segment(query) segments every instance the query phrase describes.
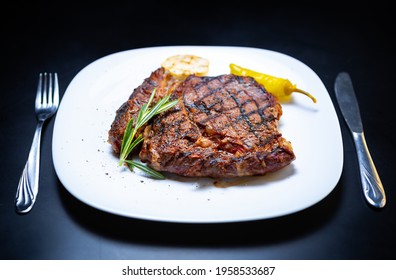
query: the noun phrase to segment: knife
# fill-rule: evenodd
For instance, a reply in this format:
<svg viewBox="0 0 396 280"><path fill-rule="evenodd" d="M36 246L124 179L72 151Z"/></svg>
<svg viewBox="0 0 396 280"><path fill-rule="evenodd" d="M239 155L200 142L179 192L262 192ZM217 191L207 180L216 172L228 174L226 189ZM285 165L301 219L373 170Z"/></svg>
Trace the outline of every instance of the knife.
<svg viewBox="0 0 396 280"><path fill-rule="evenodd" d="M360 113L359 107L354 90L351 79L349 74L345 72L340 72L337 76L335 82L335 92L337 100L343 116L353 137L358 158L361 181L364 195L369 204L378 208L383 208L386 203L386 197L384 189L377 171L368 149L364 134L363 126Z"/></svg>

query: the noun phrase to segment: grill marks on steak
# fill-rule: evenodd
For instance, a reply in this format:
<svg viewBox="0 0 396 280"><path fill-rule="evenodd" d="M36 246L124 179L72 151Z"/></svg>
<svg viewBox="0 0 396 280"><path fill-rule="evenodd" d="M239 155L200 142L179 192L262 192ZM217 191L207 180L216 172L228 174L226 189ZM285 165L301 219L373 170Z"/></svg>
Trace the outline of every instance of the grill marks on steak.
<svg viewBox="0 0 396 280"><path fill-rule="evenodd" d="M282 109L277 100L252 78L228 74L215 77L206 77L190 76L174 90L171 99L180 98L179 104L155 118L151 124L145 128L143 146L139 155L141 160L157 170L170 172L185 176L222 178L255 175L260 175L278 170L291 163L295 158L291 144L283 138L278 129L278 121L282 114Z"/></svg>
<svg viewBox="0 0 396 280"><path fill-rule="evenodd" d="M262 136L269 136L259 132L269 127L272 121L279 118L282 112L280 107L271 96L265 93L263 87L252 87L250 84L251 80L247 78L230 75L217 77L204 79L202 82L197 79L192 80L192 84L195 94L190 94L184 95L184 102L191 118L195 122L201 127L205 128L204 135L209 136L215 136L214 140L221 138L222 142L218 144L235 144L246 150L266 141ZM266 112L266 108L277 106L273 111L280 115L278 116L272 113ZM194 85L197 81L199 85ZM265 106L260 108L260 104ZM227 146L222 147L227 150Z"/></svg>

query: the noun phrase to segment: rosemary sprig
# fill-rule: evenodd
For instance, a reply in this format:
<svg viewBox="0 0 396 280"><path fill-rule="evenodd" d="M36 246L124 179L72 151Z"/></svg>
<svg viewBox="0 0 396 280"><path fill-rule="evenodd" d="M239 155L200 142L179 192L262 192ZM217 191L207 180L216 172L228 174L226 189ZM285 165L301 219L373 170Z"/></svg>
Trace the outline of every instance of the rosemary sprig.
<svg viewBox="0 0 396 280"><path fill-rule="evenodd" d="M169 102L170 96L169 94L161 99L151 108L150 107L156 91L156 88L154 88L147 103L142 106L136 118L136 123L133 118L130 119L126 127L123 138L120 151L120 157L119 166L121 166L126 162L131 168L136 167L147 173L153 177L160 179L164 179L162 174L142 164L135 161L127 160L127 158L132 151L137 145L143 141L143 136L140 134L136 136L138 130L152 118L152 117L165 111L176 105L179 101L176 99Z"/></svg>
<svg viewBox="0 0 396 280"><path fill-rule="evenodd" d="M157 171L143 164L136 161L129 160L125 160L125 161L129 166L129 167L133 169L135 167L143 171L151 176L156 179L165 179L164 175Z"/></svg>

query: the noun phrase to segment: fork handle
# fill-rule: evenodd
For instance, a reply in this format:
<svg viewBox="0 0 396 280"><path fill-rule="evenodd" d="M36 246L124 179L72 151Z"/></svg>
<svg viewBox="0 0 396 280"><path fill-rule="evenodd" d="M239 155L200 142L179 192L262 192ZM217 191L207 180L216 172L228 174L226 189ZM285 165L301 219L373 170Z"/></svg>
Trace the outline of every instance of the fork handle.
<svg viewBox="0 0 396 280"><path fill-rule="evenodd" d="M35 203L38 192L39 175L40 155L40 151L41 133L44 121L39 120L35 131L32 144L27 161L23 170L18 186L16 195L15 202L16 211L20 213L25 213L29 212Z"/></svg>

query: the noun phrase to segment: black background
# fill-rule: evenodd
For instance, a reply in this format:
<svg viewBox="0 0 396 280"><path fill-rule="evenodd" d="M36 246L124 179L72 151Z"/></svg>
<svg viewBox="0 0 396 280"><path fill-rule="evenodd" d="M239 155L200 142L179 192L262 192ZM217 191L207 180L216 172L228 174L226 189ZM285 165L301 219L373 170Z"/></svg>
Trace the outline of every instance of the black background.
<svg viewBox="0 0 396 280"><path fill-rule="evenodd" d="M96 2L53 1L50 5L31 0L28 5L14 0L1 10L1 45L0 122L1 126L0 211L0 259L395 259L396 253L394 164L395 154L395 111L394 107L395 77L394 66L395 62L391 7L386 1L362 2L351 6L344 1L275 1L195 2L116 1ZM38 199L32 211L26 215L20 215L15 212L13 203L17 185L28 154L36 124L33 107L38 76L39 72L57 72L59 76L61 96L76 74L90 63L106 55L129 49L167 45L247 46L272 50L292 56L309 66L322 80L334 102L340 122L344 144L344 164L343 173L334 191L322 201L303 211L279 218L239 223L217 224L183 224L146 221L115 216L87 206L69 194L57 178L52 161L51 146L54 117L45 124L42 142L40 188ZM360 186L358 166L352 139L335 101L333 86L336 74L345 70L351 74L360 106L367 142L387 193L388 203L383 210L372 209L364 200ZM318 164L325 164L326 160L318 152Z"/></svg>

